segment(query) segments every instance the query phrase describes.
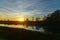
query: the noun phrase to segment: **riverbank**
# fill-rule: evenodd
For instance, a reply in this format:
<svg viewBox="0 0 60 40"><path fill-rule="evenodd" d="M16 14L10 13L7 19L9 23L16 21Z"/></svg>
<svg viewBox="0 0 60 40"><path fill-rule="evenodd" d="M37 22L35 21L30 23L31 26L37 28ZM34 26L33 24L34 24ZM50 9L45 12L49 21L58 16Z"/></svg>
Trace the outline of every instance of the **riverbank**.
<svg viewBox="0 0 60 40"><path fill-rule="evenodd" d="M53 35L44 34L36 31L24 30L26 29L15 28L3 27L0 26L0 39L9 40L49 40L53 38L56 38L54 37L53 36Z"/></svg>

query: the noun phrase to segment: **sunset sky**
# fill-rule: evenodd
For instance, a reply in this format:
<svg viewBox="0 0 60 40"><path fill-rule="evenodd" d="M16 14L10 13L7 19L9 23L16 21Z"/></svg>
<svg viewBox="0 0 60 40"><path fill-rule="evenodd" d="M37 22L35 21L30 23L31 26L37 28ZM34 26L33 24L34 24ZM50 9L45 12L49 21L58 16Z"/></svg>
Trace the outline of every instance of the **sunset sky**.
<svg viewBox="0 0 60 40"><path fill-rule="evenodd" d="M34 17L47 15L48 14L58 9L60 9L60 0L0 0L0 16L1 20L3 18L15 18L25 16L30 17L34 16Z"/></svg>

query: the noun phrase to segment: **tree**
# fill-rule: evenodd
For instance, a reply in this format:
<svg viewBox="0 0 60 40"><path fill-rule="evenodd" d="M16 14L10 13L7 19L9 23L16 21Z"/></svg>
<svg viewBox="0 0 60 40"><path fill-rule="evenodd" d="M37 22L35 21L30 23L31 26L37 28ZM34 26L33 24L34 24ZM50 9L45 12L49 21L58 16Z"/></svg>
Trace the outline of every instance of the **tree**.
<svg viewBox="0 0 60 40"><path fill-rule="evenodd" d="M32 21L34 21L34 17L32 17Z"/></svg>
<svg viewBox="0 0 60 40"><path fill-rule="evenodd" d="M26 21L29 21L28 17L27 19L26 17Z"/></svg>
<svg viewBox="0 0 60 40"><path fill-rule="evenodd" d="M56 10L54 13L50 14L47 18L48 21L60 21L60 10Z"/></svg>
<svg viewBox="0 0 60 40"><path fill-rule="evenodd" d="M48 31L53 32L60 32L60 10L57 10L51 14L48 15L50 16L47 16L46 21L45 19L47 27Z"/></svg>
<svg viewBox="0 0 60 40"><path fill-rule="evenodd" d="M37 16L36 21L40 21L40 18L38 17Z"/></svg>

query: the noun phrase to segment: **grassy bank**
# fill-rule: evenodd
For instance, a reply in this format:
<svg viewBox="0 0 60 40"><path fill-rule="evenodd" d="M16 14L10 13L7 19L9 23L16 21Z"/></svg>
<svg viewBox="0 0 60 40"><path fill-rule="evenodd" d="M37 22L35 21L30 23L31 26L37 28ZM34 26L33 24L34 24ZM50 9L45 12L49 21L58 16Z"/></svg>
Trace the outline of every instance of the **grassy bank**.
<svg viewBox="0 0 60 40"><path fill-rule="evenodd" d="M43 34L39 32L26 30L25 29L15 28L2 27L0 27L0 40L52 40L56 38L55 36L54 38L54 35Z"/></svg>

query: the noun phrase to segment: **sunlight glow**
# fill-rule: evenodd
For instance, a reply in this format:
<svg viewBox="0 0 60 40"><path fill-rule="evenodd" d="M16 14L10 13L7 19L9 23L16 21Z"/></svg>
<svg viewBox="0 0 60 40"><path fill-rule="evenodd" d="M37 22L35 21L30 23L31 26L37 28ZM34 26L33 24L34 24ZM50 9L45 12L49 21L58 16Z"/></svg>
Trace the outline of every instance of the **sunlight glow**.
<svg viewBox="0 0 60 40"><path fill-rule="evenodd" d="M24 18L19 18L19 21L25 21Z"/></svg>

